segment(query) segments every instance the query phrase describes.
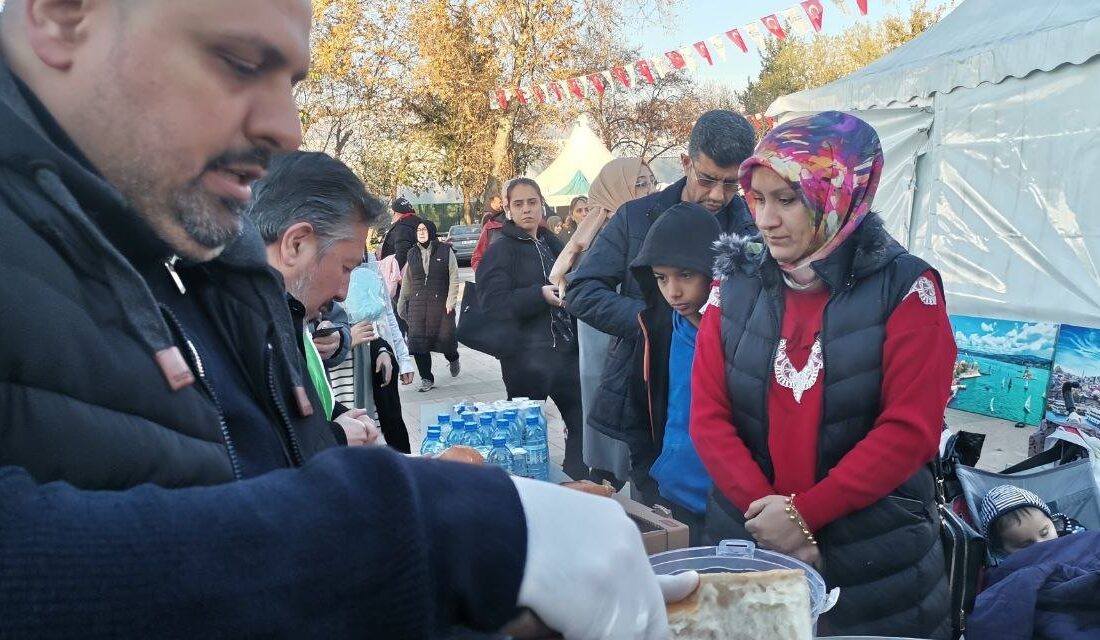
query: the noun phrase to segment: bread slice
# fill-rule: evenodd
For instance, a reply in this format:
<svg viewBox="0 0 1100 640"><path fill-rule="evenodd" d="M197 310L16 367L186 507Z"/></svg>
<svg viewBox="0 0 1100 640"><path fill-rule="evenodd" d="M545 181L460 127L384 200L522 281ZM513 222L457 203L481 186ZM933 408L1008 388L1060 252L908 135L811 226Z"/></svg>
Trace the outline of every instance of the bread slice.
<svg viewBox="0 0 1100 640"><path fill-rule="evenodd" d="M685 600L667 607L671 637L678 640L808 640L812 638L810 593L805 574L799 570L775 570L759 572L701 574L700 586Z"/></svg>

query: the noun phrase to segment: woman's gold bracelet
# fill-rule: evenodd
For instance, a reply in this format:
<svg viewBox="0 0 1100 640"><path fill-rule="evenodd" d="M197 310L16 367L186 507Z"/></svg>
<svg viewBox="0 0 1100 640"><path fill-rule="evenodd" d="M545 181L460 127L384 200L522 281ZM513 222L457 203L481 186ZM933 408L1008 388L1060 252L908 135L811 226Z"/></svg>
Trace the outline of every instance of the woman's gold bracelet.
<svg viewBox="0 0 1100 640"><path fill-rule="evenodd" d="M817 541L800 514L797 510L793 501L796 495L792 493L786 500L786 505L785 510L790 520L794 521L801 530L807 541L814 545L817 545Z"/></svg>

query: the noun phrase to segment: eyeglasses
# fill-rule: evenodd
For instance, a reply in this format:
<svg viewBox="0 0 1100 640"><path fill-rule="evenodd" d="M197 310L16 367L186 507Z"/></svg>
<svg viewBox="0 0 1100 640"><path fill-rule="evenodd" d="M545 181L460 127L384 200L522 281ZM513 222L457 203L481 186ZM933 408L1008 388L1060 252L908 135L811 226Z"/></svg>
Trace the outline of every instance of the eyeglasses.
<svg viewBox="0 0 1100 640"><path fill-rule="evenodd" d="M694 174L694 178L698 185L709 191L717 185L721 184L723 191L728 194L736 193L739 188L739 182L736 180L725 181L702 175L694 168L693 162L690 167Z"/></svg>
<svg viewBox="0 0 1100 640"><path fill-rule="evenodd" d="M634 186L639 189L644 188L653 187L657 186L658 182L655 178L645 177L640 177L636 182Z"/></svg>

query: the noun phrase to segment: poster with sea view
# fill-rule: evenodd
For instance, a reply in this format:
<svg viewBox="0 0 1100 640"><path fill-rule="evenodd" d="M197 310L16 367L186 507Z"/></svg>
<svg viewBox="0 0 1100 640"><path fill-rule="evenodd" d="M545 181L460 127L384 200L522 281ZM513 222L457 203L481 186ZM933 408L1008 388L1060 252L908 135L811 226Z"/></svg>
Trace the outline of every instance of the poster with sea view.
<svg viewBox="0 0 1100 640"><path fill-rule="evenodd" d="M1034 426L1039 424L1044 414L1045 402L1059 327L1052 323L1011 321L967 316L950 316L959 353L952 383L952 398L948 407Z"/></svg>
<svg viewBox="0 0 1100 640"><path fill-rule="evenodd" d="M1062 324L1057 343L1048 398L1047 418L1058 423L1066 422L1070 413L1075 413L1092 428L1100 428L1100 329L1088 328Z"/></svg>

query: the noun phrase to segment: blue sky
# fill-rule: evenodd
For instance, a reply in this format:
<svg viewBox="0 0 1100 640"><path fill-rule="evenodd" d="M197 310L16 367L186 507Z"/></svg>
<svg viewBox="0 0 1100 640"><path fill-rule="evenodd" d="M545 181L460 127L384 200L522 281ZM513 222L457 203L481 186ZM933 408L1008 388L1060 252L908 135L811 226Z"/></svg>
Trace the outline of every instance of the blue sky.
<svg viewBox="0 0 1100 640"><path fill-rule="evenodd" d="M951 316L950 320L955 333L956 344L962 349L968 349L979 352L1012 355L1026 355L1048 360L1052 359L1058 327L1051 323L1034 323L963 316Z"/></svg>
<svg viewBox="0 0 1100 640"><path fill-rule="evenodd" d="M1058 348L1055 363L1072 372L1089 377L1100 376L1100 330L1066 325L1062 325L1058 341Z"/></svg>
<svg viewBox="0 0 1100 640"><path fill-rule="evenodd" d="M669 11L671 18L663 24L652 22L639 25L629 43L640 48L641 55L650 58L661 55L666 51L690 46L694 43L714 35L722 35L729 29L738 28L744 37L743 25L750 22L762 26L759 18L798 5L798 0L758 0L737 2L713 0L682 0ZM748 78L757 76L760 67L758 49L745 37L750 52L745 54L726 40L727 61L723 63L716 58L714 67L708 67L700 60L701 67L694 73L700 81L712 81L738 89L743 88ZM824 11L822 34L838 33L858 21L876 22L889 15L908 15L914 0L894 0L891 6L882 0L868 0L869 10L867 16L860 16L854 0L846 0L853 15L846 16L838 10L831 0L821 0ZM928 8L949 4L948 0L927 0Z"/></svg>

